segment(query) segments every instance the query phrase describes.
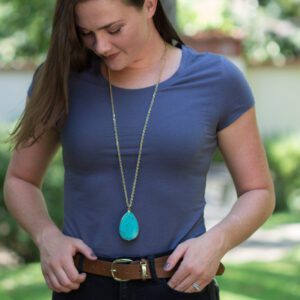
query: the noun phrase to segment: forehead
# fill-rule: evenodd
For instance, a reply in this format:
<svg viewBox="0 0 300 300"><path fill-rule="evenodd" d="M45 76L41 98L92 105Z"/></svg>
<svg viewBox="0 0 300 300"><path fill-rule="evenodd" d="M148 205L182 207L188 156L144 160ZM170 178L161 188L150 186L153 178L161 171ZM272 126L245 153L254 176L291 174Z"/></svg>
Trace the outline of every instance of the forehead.
<svg viewBox="0 0 300 300"><path fill-rule="evenodd" d="M88 0L79 2L75 7L75 15L76 25L81 27L90 28L98 27L102 25L116 21L119 19L124 19L132 17L132 14L138 12L136 8L133 6L126 5L122 0Z"/></svg>

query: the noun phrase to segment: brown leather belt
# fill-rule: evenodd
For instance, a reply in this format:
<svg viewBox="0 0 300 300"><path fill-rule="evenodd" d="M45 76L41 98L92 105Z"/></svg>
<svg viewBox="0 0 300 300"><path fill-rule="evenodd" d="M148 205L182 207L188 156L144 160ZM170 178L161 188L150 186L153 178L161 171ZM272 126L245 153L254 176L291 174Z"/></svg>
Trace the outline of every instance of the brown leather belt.
<svg viewBox="0 0 300 300"><path fill-rule="evenodd" d="M164 271L163 267L165 264L169 256L164 256L153 258L154 264L151 264L151 260L143 258L139 260L133 260L126 258L118 258L113 261L109 261L103 260L98 259L94 261L88 259L82 255L76 254L74 258L75 265L80 271L103 276L112 277L118 281L141 280L152 279L153 270L151 273L151 267L155 267L155 271L157 278L167 278L171 277L175 272L179 266L179 262L171 271ZM221 262L217 271L216 275L223 275L225 268Z"/></svg>

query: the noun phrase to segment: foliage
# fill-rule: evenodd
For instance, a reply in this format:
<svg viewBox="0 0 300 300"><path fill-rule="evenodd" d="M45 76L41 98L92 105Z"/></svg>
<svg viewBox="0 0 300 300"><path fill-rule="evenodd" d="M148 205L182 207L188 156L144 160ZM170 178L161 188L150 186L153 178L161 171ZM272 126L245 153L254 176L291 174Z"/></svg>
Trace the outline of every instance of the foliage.
<svg viewBox="0 0 300 300"><path fill-rule="evenodd" d="M33 0L29 1L11 0L12 1L0 0L0 60L4 62L9 62L14 60L17 58L25 58L31 60L40 60L46 51L50 37L52 17L54 6L54 0L46 1Z"/></svg>
<svg viewBox="0 0 300 300"><path fill-rule="evenodd" d="M295 16L300 16L300 1L298 0L275 0L277 1L271 0L259 0L259 5L263 7L268 7L273 6L274 11L276 9L281 18L294 19L294 21L299 23L300 21L295 18Z"/></svg>
<svg viewBox="0 0 300 300"><path fill-rule="evenodd" d="M177 6L178 8L177 13L177 17L178 27L182 33L189 36L193 35L200 31L208 31L218 29L228 34L232 32L235 26L232 20L224 15L228 12L225 12L226 9L224 1L213 1L213 3L208 1L196 1L192 3L188 0L177 0Z"/></svg>
<svg viewBox="0 0 300 300"><path fill-rule="evenodd" d="M285 136L279 136L267 139L265 141L266 150L270 167L272 172L275 188L277 202L276 207L276 211L284 211L288 209L293 210L297 210L297 201L299 201L300 173L300 134L292 134ZM298 213L300 210L298 206Z"/></svg>
<svg viewBox="0 0 300 300"><path fill-rule="evenodd" d="M278 213L274 213L263 225L263 229L273 229L281 225L292 224L296 223L300 224L300 216L299 212L276 212Z"/></svg>
<svg viewBox="0 0 300 300"><path fill-rule="evenodd" d="M8 150L8 145L0 143L0 241L16 252L27 261L36 261L39 257L39 251L29 236L18 224L15 220L8 212L3 200L3 185L6 171L10 157L10 154ZM42 190L46 200L50 216L60 229L62 225L63 215L63 173L61 152L58 152L54 159L45 176L44 184ZM1 142L3 139L3 132L1 136Z"/></svg>
<svg viewBox="0 0 300 300"><path fill-rule="evenodd" d="M276 205L275 212L284 211L293 211L300 212L300 135L295 133L288 135L281 135L270 137L264 139L265 148L275 188L276 198ZM218 149L213 156L213 161L217 163L224 162L222 155Z"/></svg>
<svg viewBox="0 0 300 300"><path fill-rule="evenodd" d="M300 57L300 0L267 0L263 1L251 0L230 0L193 2L186 0L178 0L178 20L179 26L184 34L192 35L199 31L218 30L226 34L234 37L243 38L243 44L245 52L245 59L250 63L256 64L270 61L276 65L282 65L288 60L296 59Z"/></svg>
<svg viewBox="0 0 300 300"><path fill-rule="evenodd" d="M279 66L284 65L287 60L293 60L300 57L300 31L299 27L300 23L300 0L275 0L271 1L260 1L260 5L257 9L255 15L251 18L252 22L246 24L243 21L236 23L243 27L246 33L246 37L244 41L246 59L251 63L257 63L270 61Z"/></svg>

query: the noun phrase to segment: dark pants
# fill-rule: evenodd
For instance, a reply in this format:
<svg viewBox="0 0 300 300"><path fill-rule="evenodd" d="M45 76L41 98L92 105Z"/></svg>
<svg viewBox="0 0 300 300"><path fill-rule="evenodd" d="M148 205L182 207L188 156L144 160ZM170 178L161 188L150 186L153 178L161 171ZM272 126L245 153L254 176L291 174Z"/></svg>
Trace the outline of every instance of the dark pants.
<svg viewBox="0 0 300 300"><path fill-rule="evenodd" d="M63 300L67 299L78 300L185 300L189 299L206 300L219 300L219 288L214 280L201 292L190 293L180 292L173 289L168 286L167 282L170 278L161 279L135 280L124 282L120 282L110 277L106 277L87 273L86 279L80 286L79 290L74 290L68 293L59 293L53 292L52 300Z"/></svg>
<svg viewBox="0 0 300 300"><path fill-rule="evenodd" d="M82 283L79 289L66 293L59 293L53 292L53 300L71 299L74 300L172 300L185 300L189 299L206 300L219 300L218 292L218 288L213 281L204 291L193 293L188 293L180 292L170 288L167 284L165 279L161 279L157 282L150 280L144 281L138 280L140 281L118 282L111 278L88 274L86 281Z"/></svg>

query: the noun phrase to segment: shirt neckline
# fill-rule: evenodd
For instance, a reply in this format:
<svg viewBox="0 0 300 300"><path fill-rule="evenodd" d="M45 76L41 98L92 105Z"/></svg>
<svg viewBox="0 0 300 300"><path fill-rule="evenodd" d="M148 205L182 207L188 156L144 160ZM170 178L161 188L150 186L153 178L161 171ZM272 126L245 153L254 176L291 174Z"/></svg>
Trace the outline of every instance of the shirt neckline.
<svg viewBox="0 0 300 300"><path fill-rule="evenodd" d="M176 78L182 69L184 65L184 63L186 56L186 49L185 45L180 45L180 49L182 50L181 58L180 61L179 66L175 72L168 78L164 80L159 83L159 87L163 87L168 85L172 83ZM155 86L155 84L141 88L125 88L113 85L112 86L113 89L116 90L127 92L134 91L142 91L150 89L153 89ZM107 85L109 84L107 79L99 72L100 81L104 84ZM99 61L99 69L100 67L100 59Z"/></svg>

